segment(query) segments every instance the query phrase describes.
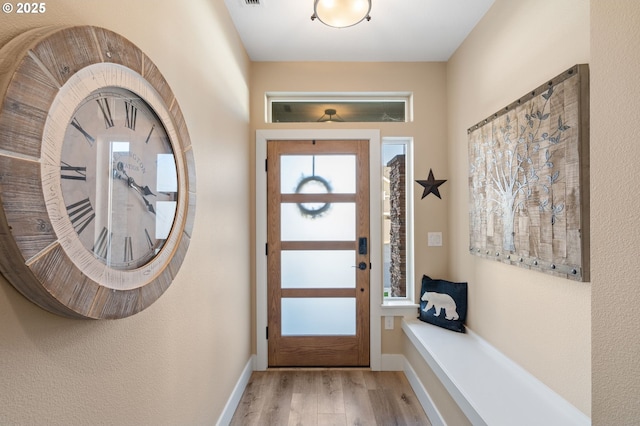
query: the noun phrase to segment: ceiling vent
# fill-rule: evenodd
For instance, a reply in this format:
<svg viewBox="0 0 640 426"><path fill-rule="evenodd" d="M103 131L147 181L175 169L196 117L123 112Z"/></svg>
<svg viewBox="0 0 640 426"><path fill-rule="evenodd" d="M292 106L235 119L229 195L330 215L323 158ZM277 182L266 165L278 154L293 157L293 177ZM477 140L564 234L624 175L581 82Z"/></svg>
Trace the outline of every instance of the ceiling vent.
<svg viewBox="0 0 640 426"><path fill-rule="evenodd" d="M265 0L241 0L242 4L246 6L261 6L264 4Z"/></svg>

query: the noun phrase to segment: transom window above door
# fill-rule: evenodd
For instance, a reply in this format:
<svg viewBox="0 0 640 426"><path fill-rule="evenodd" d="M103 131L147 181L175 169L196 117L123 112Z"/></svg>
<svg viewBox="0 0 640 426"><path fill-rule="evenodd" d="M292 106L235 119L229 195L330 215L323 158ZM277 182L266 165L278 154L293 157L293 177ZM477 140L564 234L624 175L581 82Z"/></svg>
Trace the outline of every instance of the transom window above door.
<svg viewBox="0 0 640 426"><path fill-rule="evenodd" d="M384 93L350 94L304 93L268 93L266 97L266 121L271 123L318 122L410 122L412 93Z"/></svg>

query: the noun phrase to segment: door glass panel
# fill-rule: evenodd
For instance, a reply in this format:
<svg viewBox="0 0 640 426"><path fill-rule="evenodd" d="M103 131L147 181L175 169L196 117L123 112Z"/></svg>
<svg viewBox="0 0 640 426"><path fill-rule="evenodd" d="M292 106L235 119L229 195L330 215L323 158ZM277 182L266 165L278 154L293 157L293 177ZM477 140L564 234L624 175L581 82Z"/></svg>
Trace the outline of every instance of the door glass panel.
<svg viewBox="0 0 640 426"><path fill-rule="evenodd" d="M355 288L356 284L355 263L355 250L337 250L333 251L321 250L302 250L298 251L284 250L281 254L281 288Z"/></svg>
<svg viewBox="0 0 640 426"><path fill-rule="evenodd" d="M285 336L334 335L355 335L356 329L356 298L281 298L281 335Z"/></svg>
<svg viewBox="0 0 640 426"><path fill-rule="evenodd" d="M356 155L282 155L281 160L281 193L285 194L300 193L356 193Z"/></svg>
<svg viewBox="0 0 640 426"><path fill-rule="evenodd" d="M356 224L355 203L333 203L329 204L327 209L318 215L309 215L305 206L300 206L295 203L281 203L281 241L354 241L356 233Z"/></svg>

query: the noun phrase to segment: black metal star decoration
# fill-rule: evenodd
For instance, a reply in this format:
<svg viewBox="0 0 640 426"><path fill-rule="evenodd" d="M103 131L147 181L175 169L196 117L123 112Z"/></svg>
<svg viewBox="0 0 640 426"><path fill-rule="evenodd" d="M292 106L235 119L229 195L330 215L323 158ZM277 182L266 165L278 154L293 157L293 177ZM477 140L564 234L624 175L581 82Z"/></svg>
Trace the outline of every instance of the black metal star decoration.
<svg viewBox="0 0 640 426"><path fill-rule="evenodd" d="M445 180L435 180L433 173L431 168L429 174L427 180L417 180L416 182L425 188L422 195L421 199L423 199L432 192L435 195L439 198L441 198L438 187L447 181Z"/></svg>

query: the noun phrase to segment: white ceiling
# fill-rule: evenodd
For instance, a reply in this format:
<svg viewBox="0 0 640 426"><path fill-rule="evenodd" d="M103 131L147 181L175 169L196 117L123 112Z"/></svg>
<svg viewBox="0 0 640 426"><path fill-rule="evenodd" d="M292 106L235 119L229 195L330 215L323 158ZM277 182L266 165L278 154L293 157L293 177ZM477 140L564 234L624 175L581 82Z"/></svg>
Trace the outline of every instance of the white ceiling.
<svg viewBox="0 0 640 426"><path fill-rule="evenodd" d="M248 53L252 61L369 61L394 62L417 61L447 61L490 7L495 0L372 0L371 19L349 28L338 29L326 26L317 20L311 21L314 0L224 0ZM256 1L260 5L246 5Z"/></svg>

